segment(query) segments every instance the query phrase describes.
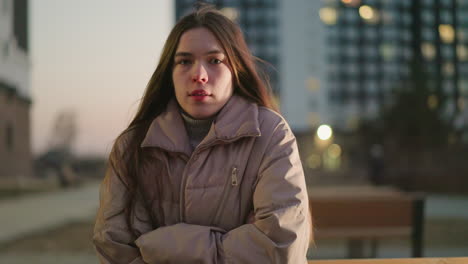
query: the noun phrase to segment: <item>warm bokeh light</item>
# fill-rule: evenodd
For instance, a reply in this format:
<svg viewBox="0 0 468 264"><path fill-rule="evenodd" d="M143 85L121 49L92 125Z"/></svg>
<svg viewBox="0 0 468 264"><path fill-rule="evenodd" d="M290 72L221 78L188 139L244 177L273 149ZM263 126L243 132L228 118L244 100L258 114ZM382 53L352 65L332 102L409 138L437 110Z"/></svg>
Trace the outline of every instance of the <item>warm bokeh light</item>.
<svg viewBox="0 0 468 264"><path fill-rule="evenodd" d="M430 95L427 100L428 107L431 109L435 109L438 105L438 99L436 95Z"/></svg>
<svg viewBox="0 0 468 264"><path fill-rule="evenodd" d="M336 9L331 7L324 7L319 10L319 15L322 22L328 25L332 25L336 24L338 18L338 14Z"/></svg>
<svg viewBox="0 0 468 264"><path fill-rule="evenodd" d="M458 46L457 44L456 50L457 56L459 60L464 61L468 60L468 49L465 45L461 44L459 44Z"/></svg>
<svg viewBox="0 0 468 264"><path fill-rule="evenodd" d="M229 7L225 7L220 10L225 16L234 21L239 17L239 11L235 8Z"/></svg>
<svg viewBox="0 0 468 264"><path fill-rule="evenodd" d="M421 46L421 50L423 55L426 59L431 60L435 57L436 53L436 50L433 44L429 43L423 43Z"/></svg>
<svg viewBox="0 0 468 264"><path fill-rule="evenodd" d="M359 8L359 13L361 17L362 18L363 18L365 22L369 23L374 24L378 23L379 21L380 16L378 10L367 5L364 5Z"/></svg>
<svg viewBox="0 0 468 264"><path fill-rule="evenodd" d="M455 67L453 63L449 62L447 62L443 64L443 71L446 76L451 76L453 75L455 71Z"/></svg>
<svg viewBox="0 0 468 264"><path fill-rule="evenodd" d="M448 24L441 24L438 29L441 40L445 43L453 43L455 37L455 33L452 25Z"/></svg>
<svg viewBox="0 0 468 264"><path fill-rule="evenodd" d="M460 110L464 110L465 106L465 102L463 98L458 98L457 103L458 107Z"/></svg>
<svg viewBox="0 0 468 264"><path fill-rule="evenodd" d="M342 2L343 3L349 6L355 7L359 5L360 5L361 1L362 0L341 0Z"/></svg>
<svg viewBox="0 0 468 264"><path fill-rule="evenodd" d="M337 144L332 144L328 149L328 153L331 158L335 158L335 159L340 157L342 152L341 147Z"/></svg>
<svg viewBox="0 0 468 264"><path fill-rule="evenodd" d="M310 154L312 155L308 156L306 162L308 167L312 169L316 169L320 167L321 165L321 159L320 155L316 154Z"/></svg>
<svg viewBox="0 0 468 264"><path fill-rule="evenodd" d="M388 61L393 59L395 55L395 47L391 44L382 44L380 47L380 51L383 58Z"/></svg>
<svg viewBox="0 0 468 264"><path fill-rule="evenodd" d="M333 132L332 131L331 127L328 125L321 125L317 130L317 136L322 140L327 140L331 138Z"/></svg>
<svg viewBox="0 0 468 264"><path fill-rule="evenodd" d="M320 86L319 80L317 78L313 77L309 77L306 82L306 86L308 90L314 92L319 90Z"/></svg>
<svg viewBox="0 0 468 264"><path fill-rule="evenodd" d="M366 20L370 20L374 18L374 9L371 7L367 5L364 5L359 8L359 13L362 18Z"/></svg>

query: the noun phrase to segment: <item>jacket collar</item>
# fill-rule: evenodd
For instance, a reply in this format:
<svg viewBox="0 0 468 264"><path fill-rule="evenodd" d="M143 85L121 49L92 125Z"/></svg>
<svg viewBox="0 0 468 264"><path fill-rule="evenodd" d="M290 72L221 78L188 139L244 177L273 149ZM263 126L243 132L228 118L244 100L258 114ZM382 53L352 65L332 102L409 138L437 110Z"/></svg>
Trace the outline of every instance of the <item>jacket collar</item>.
<svg viewBox="0 0 468 264"><path fill-rule="evenodd" d="M215 119L207 135L200 145L208 145L216 141L232 141L244 137L255 137L261 135L258 120L258 105L251 103L239 96L233 95L218 114ZM171 152L177 152L184 153L190 156L192 152L186 130L180 113L180 109L175 99L172 99L169 103L165 112L161 114L153 120L140 147L158 147Z"/></svg>

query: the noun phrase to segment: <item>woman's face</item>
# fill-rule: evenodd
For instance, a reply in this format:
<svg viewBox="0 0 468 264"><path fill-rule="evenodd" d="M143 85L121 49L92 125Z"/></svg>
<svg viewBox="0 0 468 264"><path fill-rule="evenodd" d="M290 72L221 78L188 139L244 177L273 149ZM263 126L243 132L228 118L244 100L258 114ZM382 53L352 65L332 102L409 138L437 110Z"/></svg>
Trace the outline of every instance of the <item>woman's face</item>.
<svg viewBox="0 0 468 264"><path fill-rule="evenodd" d="M174 65L172 76L177 101L186 113L196 119L206 119L216 114L226 103L232 95L233 91L232 80L232 75L225 52L216 38L208 29L201 27L186 31L181 37L174 58Z"/></svg>

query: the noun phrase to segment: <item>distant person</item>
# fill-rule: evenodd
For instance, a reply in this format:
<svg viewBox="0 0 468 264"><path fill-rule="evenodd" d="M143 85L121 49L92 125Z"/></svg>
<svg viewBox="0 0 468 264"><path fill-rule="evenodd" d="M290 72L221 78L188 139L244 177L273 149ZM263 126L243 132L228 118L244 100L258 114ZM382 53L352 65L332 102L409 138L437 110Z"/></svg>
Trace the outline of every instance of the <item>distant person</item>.
<svg viewBox="0 0 468 264"><path fill-rule="evenodd" d="M255 60L248 48L238 25L211 7L203 6L179 21L172 30L166 42L158 65L150 80L136 115L126 130L117 138L109 159L109 167L100 190L100 206L94 230L94 243L101 263L240 263L306 263L306 255L311 235L311 226L307 190L295 138L285 120L275 111L266 82L260 78L255 66Z"/></svg>

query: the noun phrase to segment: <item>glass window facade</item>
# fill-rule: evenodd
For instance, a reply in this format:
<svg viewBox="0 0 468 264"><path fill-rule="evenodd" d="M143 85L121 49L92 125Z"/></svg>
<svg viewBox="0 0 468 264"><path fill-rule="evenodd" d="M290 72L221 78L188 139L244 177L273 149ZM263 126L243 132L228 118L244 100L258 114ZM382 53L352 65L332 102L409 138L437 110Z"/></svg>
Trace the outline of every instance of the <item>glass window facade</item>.
<svg viewBox="0 0 468 264"><path fill-rule="evenodd" d="M380 23L369 24L359 17L360 23L351 13L357 14L358 7L350 7L344 4L335 2L334 7L338 8L338 13L345 14L334 26L329 27L330 36L346 36L354 41L344 41L338 37L329 37L327 48L330 57L336 57L336 62L334 70L335 96L347 96L344 100L337 99L336 102L357 103L363 109L373 109L374 99L379 105L392 100L383 97L391 95L390 90L400 86L414 76L411 64L418 63L424 66L423 77L428 80L428 85L434 93L445 95L454 107L459 98L468 99L468 80L459 81L468 75L468 1L450 0L419 0L414 1L402 0L376 0L372 2L366 1L360 3L372 6L380 16ZM354 80L351 87L358 87L359 93L339 92L350 79ZM358 71L351 71L348 65L353 65ZM345 61L349 64L339 63ZM342 109L347 109L343 104ZM346 89L350 91L355 89Z"/></svg>

